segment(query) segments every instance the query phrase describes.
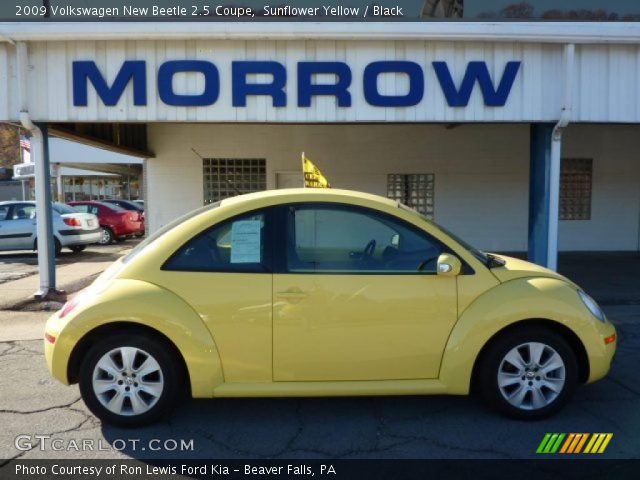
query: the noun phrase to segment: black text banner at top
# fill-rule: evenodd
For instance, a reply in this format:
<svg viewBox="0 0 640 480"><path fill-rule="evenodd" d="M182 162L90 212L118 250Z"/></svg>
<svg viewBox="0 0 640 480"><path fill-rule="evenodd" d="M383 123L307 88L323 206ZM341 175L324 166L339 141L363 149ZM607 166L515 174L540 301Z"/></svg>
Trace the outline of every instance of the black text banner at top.
<svg viewBox="0 0 640 480"><path fill-rule="evenodd" d="M582 22L640 22L640 3L636 0L271 0L2 0L0 4L0 21L5 22L177 22L344 22L447 22L454 21L477 22L512 22L516 21L537 22L577 21Z"/></svg>

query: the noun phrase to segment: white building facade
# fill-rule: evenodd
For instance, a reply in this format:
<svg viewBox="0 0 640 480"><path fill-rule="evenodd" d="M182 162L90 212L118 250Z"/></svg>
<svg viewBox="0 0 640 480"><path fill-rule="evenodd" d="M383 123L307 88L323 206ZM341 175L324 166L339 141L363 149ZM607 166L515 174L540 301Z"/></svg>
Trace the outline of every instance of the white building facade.
<svg viewBox="0 0 640 480"><path fill-rule="evenodd" d="M303 151L321 168L334 187L362 190L407 201L477 246L494 251L527 251L542 264L558 227L560 251L640 251L640 126L640 27L635 24L530 23L326 24L111 24L108 33L86 24L0 25L0 107L0 121L21 122L21 110L41 124L142 124L146 126L145 194L149 230L154 231L182 213L224 196L265 188L301 186L300 155ZM17 44L26 44L26 66L21 66Z"/></svg>

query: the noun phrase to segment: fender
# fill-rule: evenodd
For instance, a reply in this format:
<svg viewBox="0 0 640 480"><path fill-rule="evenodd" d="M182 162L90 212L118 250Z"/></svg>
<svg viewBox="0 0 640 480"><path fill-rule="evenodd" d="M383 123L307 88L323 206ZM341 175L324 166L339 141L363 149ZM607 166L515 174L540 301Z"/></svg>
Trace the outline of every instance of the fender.
<svg viewBox="0 0 640 480"><path fill-rule="evenodd" d="M96 304L96 296L92 295L92 289L100 286L95 284L85 292L86 298L64 318L59 318L59 311L47 323L47 332L53 334L58 340L53 347L46 343L47 349L46 356L55 377L68 385L67 370L68 364L73 349L83 337L96 328L109 323L122 321L140 324L157 330L169 338L183 355L191 381L192 395L196 398L211 398L214 388L223 383L223 373L219 354L213 338L201 319L194 310L175 294L154 284L137 280L123 279L115 279L108 283L105 290L100 292L100 303Z"/></svg>
<svg viewBox="0 0 640 480"><path fill-rule="evenodd" d="M450 335L443 354L439 379L447 386L447 392L454 394L468 394L475 361L485 344L498 332L508 326L523 320L538 319L555 321L570 328L576 334L591 356L606 358L606 354L601 332L606 327L596 325L597 320L593 319L578 297L575 287L561 279L536 277L512 280L494 287L477 298L461 315Z"/></svg>

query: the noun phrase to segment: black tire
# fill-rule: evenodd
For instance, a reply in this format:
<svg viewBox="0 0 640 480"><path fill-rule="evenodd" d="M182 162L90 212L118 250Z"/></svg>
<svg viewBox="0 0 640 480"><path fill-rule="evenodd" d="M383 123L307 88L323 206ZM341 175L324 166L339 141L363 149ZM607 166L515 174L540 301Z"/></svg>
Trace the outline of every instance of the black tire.
<svg viewBox="0 0 640 480"><path fill-rule="evenodd" d="M546 418L555 414L569 401L575 390L578 382L578 366L575 353L567 342L561 335L550 329L542 326L525 326L507 332L493 340L481 357L474 383L475 388L489 406L512 418L523 420L538 420ZM498 384L498 376L501 367L509 369L511 365L502 365L503 359L514 348L525 345L529 342L542 343L554 350L560 357L564 365L564 384L557 395L546 387L541 388L543 394L550 402L541 408L533 408L533 391L541 378L535 368L529 368L536 371L532 378L516 376L524 381L507 388L513 388L513 394L519 393L521 387L532 392L525 395L523 407L519 408L510 403L502 392ZM523 358L529 350L528 347L524 346L522 350ZM552 350L545 349L543 355L550 356ZM550 375L560 375L557 370ZM512 393L506 390L507 395Z"/></svg>
<svg viewBox="0 0 640 480"><path fill-rule="evenodd" d="M101 226L101 237L98 243L98 244L103 245L108 245L112 243L113 243L115 237L113 232L109 227Z"/></svg>
<svg viewBox="0 0 640 480"><path fill-rule="evenodd" d="M108 336L92 346L82 360L79 378L80 392L85 403L91 412L103 422L121 427L130 428L149 424L170 413L185 390L184 374L182 364L174 352L174 348L164 340L151 337L147 334L134 333L126 334L122 333ZM151 355L157 362L160 368L164 384L160 396L150 409L139 415L123 415L114 413L103 405L93 389L93 376L97 363L106 353L121 347L134 347ZM127 396L134 395L134 392L123 394Z"/></svg>
<svg viewBox="0 0 640 480"><path fill-rule="evenodd" d="M118 243L121 243L125 241L126 239L127 241L127 237L126 237L122 236L124 237L119 237L114 240Z"/></svg>
<svg viewBox="0 0 640 480"><path fill-rule="evenodd" d="M54 256L57 257L61 254L62 248L61 242L54 235ZM34 239L34 243L33 250L37 252L38 251L37 244L37 239L38 238Z"/></svg>
<svg viewBox="0 0 640 480"><path fill-rule="evenodd" d="M73 245L69 247L72 252L77 253L84 251L86 247L85 245Z"/></svg>

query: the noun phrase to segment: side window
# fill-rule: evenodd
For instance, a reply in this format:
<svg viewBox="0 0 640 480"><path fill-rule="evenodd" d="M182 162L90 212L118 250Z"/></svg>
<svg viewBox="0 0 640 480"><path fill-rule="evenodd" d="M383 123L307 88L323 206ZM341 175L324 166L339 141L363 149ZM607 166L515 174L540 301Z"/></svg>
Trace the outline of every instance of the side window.
<svg viewBox="0 0 640 480"><path fill-rule="evenodd" d="M217 225L196 236L179 249L165 264L162 269L176 271L234 272L258 273L268 271L266 259L265 213L253 213L234 218Z"/></svg>
<svg viewBox="0 0 640 480"><path fill-rule="evenodd" d="M9 205L0 205L0 221L7 219L7 217L9 209Z"/></svg>
<svg viewBox="0 0 640 480"><path fill-rule="evenodd" d="M88 208L88 213L94 214L94 215L98 216L100 212L100 208L96 206L92 205L89 205Z"/></svg>
<svg viewBox="0 0 640 480"><path fill-rule="evenodd" d="M15 204L13 207L12 212L9 219L16 220L26 220L35 218L36 210L34 205L28 204Z"/></svg>
<svg viewBox="0 0 640 480"><path fill-rule="evenodd" d="M443 252L442 244L416 228L400 220L372 210L337 206L315 206L290 207L287 216L287 271L292 272L376 273L435 273L438 256Z"/></svg>

